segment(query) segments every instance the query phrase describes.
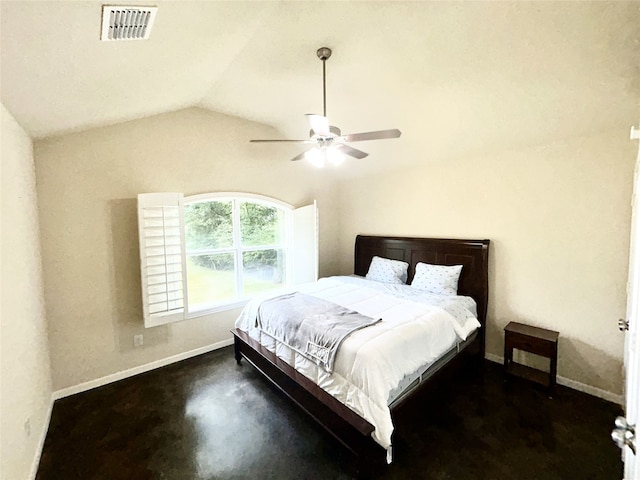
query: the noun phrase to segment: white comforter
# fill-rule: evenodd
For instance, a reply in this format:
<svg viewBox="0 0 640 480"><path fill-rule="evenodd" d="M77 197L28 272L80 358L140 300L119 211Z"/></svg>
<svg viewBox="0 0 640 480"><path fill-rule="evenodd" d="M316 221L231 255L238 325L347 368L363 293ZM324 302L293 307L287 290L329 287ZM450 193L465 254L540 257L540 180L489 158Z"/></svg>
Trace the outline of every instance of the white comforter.
<svg viewBox="0 0 640 480"><path fill-rule="evenodd" d="M389 461L393 427L387 403L391 392L405 376L436 360L480 325L474 315L475 303L468 297L444 297L425 294L405 285L390 285L369 281L360 277L328 277L294 289L324 299L371 317L382 318L381 322L353 333L341 344L336 357L333 373L329 374L321 367L260 331L256 327L256 313L261 300L284 293L282 291L254 298L244 309L236 322L236 327L244 331L368 421L375 427L373 438L388 451Z"/></svg>

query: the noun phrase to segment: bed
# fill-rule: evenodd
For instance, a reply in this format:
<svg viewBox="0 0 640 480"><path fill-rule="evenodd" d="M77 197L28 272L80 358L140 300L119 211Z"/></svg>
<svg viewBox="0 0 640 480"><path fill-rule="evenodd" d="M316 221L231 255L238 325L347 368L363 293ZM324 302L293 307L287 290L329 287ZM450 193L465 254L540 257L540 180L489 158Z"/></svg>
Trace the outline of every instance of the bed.
<svg viewBox="0 0 640 480"><path fill-rule="evenodd" d="M358 376L358 371L344 360L350 350L360 351L373 330L382 328L379 323L354 333L341 346L336 357L336 370L331 373L300 360L298 356L265 335L259 336L249 327L253 312L248 304L233 331L236 362L240 365L242 357L248 360L283 392L361 460L368 462L384 458L391 462L391 437L393 413L428 384L431 379L459 364L480 364L484 357L486 315L488 294L488 254L489 240L465 240L367 236L358 235L355 244L354 277L335 277L320 280L317 284L300 287L307 293L349 306L361 297L375 297L379 303L395 302L392 297L402 297L394 308L416 310L415 316L435 317L430 323L439 324L444 330L445 316L440 309L423 305L408 286L373 285L364 279L375 256L408 262L407 285L412 282L418 262L435 265L462 265L457 293L463 301L467 297L472 298L477 329L468 329L468 335L447 333L437 337L428 332L424 342L424 349L415 349L420 337L406 338L407 348L424 357L419 368L411 368L411 374L398 373L397 387L391 392L384 390L386 405L381 409L376 406L381 403L375 394L365 395L365 402L360 399L358 387L351 387L351 379L343 381L342 369Z"/></svg>

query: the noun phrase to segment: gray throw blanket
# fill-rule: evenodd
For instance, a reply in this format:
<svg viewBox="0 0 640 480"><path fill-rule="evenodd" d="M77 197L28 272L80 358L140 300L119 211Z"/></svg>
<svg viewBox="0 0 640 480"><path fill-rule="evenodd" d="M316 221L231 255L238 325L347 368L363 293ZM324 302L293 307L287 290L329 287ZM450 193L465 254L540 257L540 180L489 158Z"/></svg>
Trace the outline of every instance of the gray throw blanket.
<svg viewBox="0 0 640 480"><path fill-rule="evenodd" d="M256 326L269 335L287 345L323 367L332 373L335 356L342 341L353 332L376 323L381 320L365 316L355 311L350 310L326 300L298 292L295 292L264 301L259 307L256 322Z"/></svg>

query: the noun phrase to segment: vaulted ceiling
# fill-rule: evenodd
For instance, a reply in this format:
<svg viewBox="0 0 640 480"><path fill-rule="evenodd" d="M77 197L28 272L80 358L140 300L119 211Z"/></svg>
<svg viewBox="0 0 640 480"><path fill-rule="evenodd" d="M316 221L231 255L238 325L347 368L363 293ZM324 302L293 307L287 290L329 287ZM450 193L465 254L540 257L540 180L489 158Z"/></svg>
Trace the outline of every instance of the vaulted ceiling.
<svg viewBox="0 0 640 480"><path fill-rule="evenodd" d="M534 144L636 123L640 118L640 2L404 2L160 1L155 25L148 41L100 42L101 3L92 1L1 1L1 101L33 138L38 138L110 124L195 105L273 126L286 136L305 137L308 130L303 114L322 112L322 65L315 53L318 46L332 47L334 56L327 62L327 116L346 133L391 128L402 129L402 139L367 143L365 150L396 162L421 161ZM397 149L401 144L412 145L411 149Z"/></svg>

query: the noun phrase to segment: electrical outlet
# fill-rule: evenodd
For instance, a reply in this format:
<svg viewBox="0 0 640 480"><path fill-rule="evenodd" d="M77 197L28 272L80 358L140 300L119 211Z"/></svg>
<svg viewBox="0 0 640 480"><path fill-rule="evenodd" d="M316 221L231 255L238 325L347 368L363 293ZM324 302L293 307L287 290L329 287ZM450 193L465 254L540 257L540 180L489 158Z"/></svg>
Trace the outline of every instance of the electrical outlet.
<svg viewBox="0 0 640 480"><path fill-rule="evenodd" d="M24 423L24 430L26 437L30 437L31 431L30 420L30 416Z"/></svg>
<svg viewBox="0 0 640 480"><path fill-rule="evenodd" d="M134 338L134 346L137 347L142 346L144 342L143 341L143 335L141 334L136 334L138 335L134 335L133 340Z"/></svg>

